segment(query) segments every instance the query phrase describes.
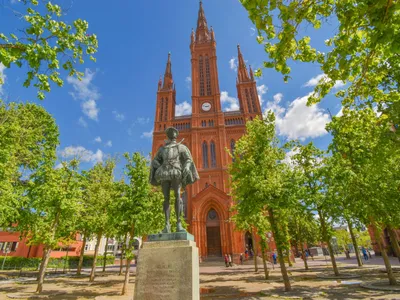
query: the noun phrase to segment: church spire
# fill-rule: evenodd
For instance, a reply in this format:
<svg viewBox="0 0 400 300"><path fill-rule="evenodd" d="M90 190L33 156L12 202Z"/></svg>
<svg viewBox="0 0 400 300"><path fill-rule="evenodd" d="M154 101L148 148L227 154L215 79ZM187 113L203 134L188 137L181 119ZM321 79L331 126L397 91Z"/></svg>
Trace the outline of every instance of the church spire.
<svg viewBox="0 0 400 300"><path fill-rule="evenodd" d="M173 87L173 81L171 63L171 54L169 51L168 55L168 59L164 76L164 80L163 89L172 89Z"/></svg>
<svg viewBox="0 0 400 300"><path fill-rule="evenodd" d="M241 51L239 43L237 46L238 50L238 81L241 82L249 81L250 80L246 65L244 61L244 59Z"/></svg>
<svg viewBox="0 0 400 300"><path fill-rule="evenodd" d="M200 5L198 15L197 27L196 32L196 41L202 43L200 42L205 42L210 40L210 36L206 18L205 15L202 4L202 1L200 0Z"/></svg>

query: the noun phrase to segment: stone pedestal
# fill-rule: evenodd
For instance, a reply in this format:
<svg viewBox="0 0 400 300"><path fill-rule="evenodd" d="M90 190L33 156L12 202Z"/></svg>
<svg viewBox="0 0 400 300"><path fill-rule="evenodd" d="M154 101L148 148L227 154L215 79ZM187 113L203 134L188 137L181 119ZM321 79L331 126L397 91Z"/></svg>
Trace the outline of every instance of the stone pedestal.
<svg viewBox="0 0 400 300"><path fill-rule="evenodd" d="M171 234L160 234L149 236L149 241L144 243L142 248L139 252L138 264L136 272L135 293L135 300L200 300L199 281L199 267L198 248L193 240L193 236L187 233L173 233Z"/></svg>

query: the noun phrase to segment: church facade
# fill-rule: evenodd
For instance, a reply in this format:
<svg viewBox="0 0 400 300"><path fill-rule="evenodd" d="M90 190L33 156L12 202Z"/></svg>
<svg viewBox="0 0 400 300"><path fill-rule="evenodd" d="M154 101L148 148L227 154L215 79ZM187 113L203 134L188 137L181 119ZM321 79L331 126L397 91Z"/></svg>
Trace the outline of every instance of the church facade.
<svg viewBox="0 0 400 300"><path fill-rule="evenodd" d="M244 58L238 45L238 55L237 94L240 107L238 111L223 112L221 105L217 63L217 45L213 29L208 27L201 0L196 31L192 31L190 49L191 53L192 103L192 114L184 116L175 116L176 92L172 72L171 56L169 53L164 78L158 84L152 150L153 156L164 143L165 139L165 129L172 126L179 130L180 134L177 141L184 139L183 143L190 149L201 179L187 188L184 194L184 210L189 232L194 235L201 257L219 256L226 254L232 254L236 259L239 254L244 252L246 245L252 246L251 234L235 230L234 224L230 222L232 202L229 186L229 176L227 172L231 159L227 151L234 151L236 141L244 134L246 122L258 116L262 116L260 104L257 93L256 84L251 68L247 69Z"/></svg>

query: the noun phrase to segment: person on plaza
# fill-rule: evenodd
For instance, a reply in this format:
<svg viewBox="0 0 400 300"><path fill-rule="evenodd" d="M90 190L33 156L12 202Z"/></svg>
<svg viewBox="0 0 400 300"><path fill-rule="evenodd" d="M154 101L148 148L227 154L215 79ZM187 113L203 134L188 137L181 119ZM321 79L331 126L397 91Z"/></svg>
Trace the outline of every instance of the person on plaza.
<svg viewBox="0 0 400 300"><path fill-rule="evenodd" d="M372 259L372 257L371 253L369 249L367 249L367 254L368 252L369 259Z"/></svg>
<svg viewBox="0 0 400 300"><path fill-rule="evenodd" d="M249 253L249 254L252 259L253 255L253 251L252 248L250 248Z"/></svg>
<svg viewBox="0 0 400 300"><path fill-rule="evenodd" d="M232 267L233 266L232 263L232 258L230 254L228 256L229 266Z"/></svg>
<svg viewBox="0 0 400 300"><path fill-rule="evenodd" d="M240 253L240 264L243 265L243 255L244 254Z"/></svg>
<svg viewBox="0 0 400 300"><path fill-rule="evenodd" d="M224 259L226 267L229 267L229 259L227 254L225 254Z"/></svg>
<svg viewBox="0 0 400 300"><path fill-rule="evenodd" d="M362 246L361 251L362 253L365 261L368 261L368 256L367 251L364 246L363 248Z"/></svg>
<svg viewBox="0 0 400 300"><path fill-rule="evenodd" d="M245 254L245 259L248 260L249 253L247 248L246 247Z"/></svg>
<svg viewBox="0 0 400 300"><path fill-rule="evenodd" d="M272 263L277 264L277 256L275 252L274 251L272 255L273 261L274 262Z"/></svg>

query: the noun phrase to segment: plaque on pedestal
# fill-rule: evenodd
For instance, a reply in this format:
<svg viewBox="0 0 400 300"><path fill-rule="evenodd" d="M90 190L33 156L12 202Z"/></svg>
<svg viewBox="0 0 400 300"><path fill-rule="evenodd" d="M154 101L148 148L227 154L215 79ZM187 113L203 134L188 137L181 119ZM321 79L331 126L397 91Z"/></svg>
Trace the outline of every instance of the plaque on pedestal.
<svg viewBox="0 0 400 300"><path fill-rule="evenodd" d="M173 234L159 234L151 236L152 241L145 242L139 253L139 258L136 272L135 293L135 300L200 300L199 283L199 267L198 250L191 234L185 233L190 240L169 240Z"/></svg>

